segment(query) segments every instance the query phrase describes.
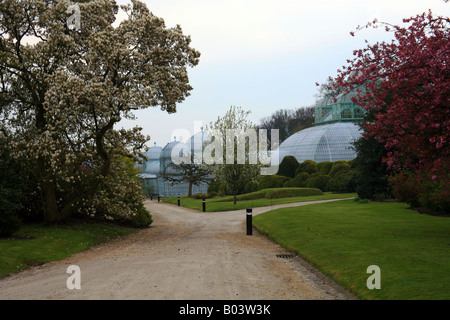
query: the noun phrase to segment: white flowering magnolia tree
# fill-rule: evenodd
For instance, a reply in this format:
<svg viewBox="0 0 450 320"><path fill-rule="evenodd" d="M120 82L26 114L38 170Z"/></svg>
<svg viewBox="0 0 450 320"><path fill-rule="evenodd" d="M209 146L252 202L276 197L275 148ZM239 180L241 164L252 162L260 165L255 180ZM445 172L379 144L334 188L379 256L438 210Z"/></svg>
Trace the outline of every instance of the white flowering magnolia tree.
<svg viewBox="0 0 450 320"><path fill-rule="evenodd" d="M65 220L76 210L91 210L93 214L98 207L107 207L110 214L134 215L135 201L140 201L138 181L123 172L123 156L137 160L149 138L142 135L141 128L126 130L117 128L117 123L123 118L134 119L133 111L158 106L167 113L176 112L176 105L187 97L192 88L189 84L187 69L198 64L200 53L190 47L190 37L183 34L180 27L167 28L163 20L153 15L142 2L135 0L128 6L122 6L128 17L114 26L119 7L114 0L78 1L76 5L79 13L79 28L74 28L68 22L72 13L68 8L75 6L69 1L2 0L0 4L0 100L1 134L9 143L14 155L28 164L36 185L39 202L35 204L49 223Z"/></svg>

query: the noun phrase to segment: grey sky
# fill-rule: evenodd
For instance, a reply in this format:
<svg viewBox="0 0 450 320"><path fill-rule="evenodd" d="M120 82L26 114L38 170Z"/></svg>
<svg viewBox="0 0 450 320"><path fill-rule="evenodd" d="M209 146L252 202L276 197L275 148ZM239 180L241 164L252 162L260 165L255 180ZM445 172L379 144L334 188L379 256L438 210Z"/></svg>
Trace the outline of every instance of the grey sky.
<svg viewBox="0 0 450 320"><path fill-rule="evenodd" d="M191 84L194 88L189 97L177 107L177 113L169 115L157 108L150 108L136 113L137 120L120 122L120 126L127 128L138 125L152 138L148 145L156 144L163 147L172 140L175 133L183 130L194 134L194 121L200 121L205 125L223 115L232 104L252 111L251 118L254 123L281 108L293 109L313 105L317 91L316 82L322 83L330 76L336 75L336 70L346 64L346 59L351 59L353 50L365 47L366 38L370 43L391 39L393 35L382 30L366 29L351 37L350 32L374 19L395 24L402 24L402 19L430 10L437 15L449 15L450 5L440 0L410 0L406 1L384 0L379 1L345 0L318 0L314 1L290 0L146 0L146 4L154 14L164 19L168 28L180 24L184 33L191 36L193 47L202 53L198 67L188 70ZM119 0L120 5L128 2Z"/></svg>

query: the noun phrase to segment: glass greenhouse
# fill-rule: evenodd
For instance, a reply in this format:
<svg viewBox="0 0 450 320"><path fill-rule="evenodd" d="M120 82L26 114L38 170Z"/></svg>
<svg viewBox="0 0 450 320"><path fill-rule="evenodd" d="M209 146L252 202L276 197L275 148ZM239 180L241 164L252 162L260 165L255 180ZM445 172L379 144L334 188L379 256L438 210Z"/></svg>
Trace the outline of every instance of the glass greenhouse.
<svg viewBox="0 0 450 320"><path fill-rule="evenodd" d="M315 122L314 127L307 128L292 135L280 144L279 151L280 163L284 157L289 155L294 157L300 162L307 160L312 160L316 162L334 161L343 160L349 161L355 158L356 154L352 147L352 142L361 137L361 132L357 122L363 119L363 109L351 101L351 98L355 96L356 92L351 92L347 94L341 94L336 97L336 101L328 96L321 100L315 108Z"/></svg>
<svg viewBox="0 0 450 320"><path fill-rule="evenodd" d="M280 145L279 152L280 161L286 156L290 155L295 157L299 163L307 160L312 160L316 162L333 161L344 160L348 161L354 159L356 154L352 147L351 142L361 136L358 125L351 122L337 122L332 124L328 124L307 128L296 133L289 137Z"/></svg>
<svg viewBox="0 0 450 320"><path fill-rule="evenodd" d="M352 142L362 136L357 122L362 120L363 109L355 104L350 100L356 94L352 92L337 96L336 100L328 96L321 100L315 108L315 122L314 127L307 128L296 133L287 138L279 147L279 161L281 162L284 157L289 155L293 156L300 162L311 160L318 162L344 160L348 161L355 158L356 154L352 147ZM188 194L188 183L184 182L172 185L161 177L161 173L165 171L172 162L172 154L182 156L187 152L194 154L201 154L202 146L208 143L208 139L206 133L202 131L192 136L186 143L175 141L170 142L163 148L155 145L148 150L146 154L148 158L141 167L142 171L140 175L145 182L146 193L155 195L168 196L180 196ZM192 185L192 194L199 193L206 193L208 184L204 183L198 186ZM172 175L177 175L177 171L172 171ZM199 158L198 162L203 161Z"/></svg>
<svg viewBox="0 0 450 320"><path fill-rule="evenodd" d="M182 182L172 186L171 183L165 180L161 177L161 173L167 169L176 176L177 172L170 168L166 169L172 162L172 153L181 153L190 151L193 155L195 151L202 150L202 145L206 140L206 134L203 132L199 132L191 137L186 143L175 141L170 142L163 148L155 145L149 149L146 153L148 160L144 162L140 176L144 181L144 186L147 194L158 195L165 197L172 196L182 196L188 194L188 182ZM204 183L198 186L194 185L192 187L192 194L199 193L206 193L207 191L208 184Z"/></svg>

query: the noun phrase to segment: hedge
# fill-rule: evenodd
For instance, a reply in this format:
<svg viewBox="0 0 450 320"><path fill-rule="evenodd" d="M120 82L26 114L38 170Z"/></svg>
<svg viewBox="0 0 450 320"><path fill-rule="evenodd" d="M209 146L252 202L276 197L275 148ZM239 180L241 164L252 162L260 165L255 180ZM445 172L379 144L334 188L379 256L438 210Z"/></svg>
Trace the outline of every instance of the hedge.
<svg viewBox="0 0 450 320"><path fill-rule="evenodd" d="M299 164L295 157L293 156L285 156L279 165L279 168L277 174L278 175L292 178L295 177L295 173L299 165Z"/></svg>
<svg viewBox="0 0 450 320"><path fill-rule="evenodd" d="M289 180L284 183L283 187L299 187L301 188L306 187L306 183L307 179L311 176L309 174L305 172L300 172L302 173L297 174L294 178Z"/></svg>
<svg viewBox="0 0 450 320"><path fill-rule="evenodd" d="M283 187L284 183L290 179L287 177L276 175L266 175L261 177L258 187L258 191L259 190L270 188L279 188Z"/></svg>
<svg viewBox="0 0 450 320"><path fill-rule="evenodd" d="M339 173L349 171L351 168L349 164L345 162L338 162L334 164L331 169L329 175L332 177L336 176Z"/></svg>
<svg viewBox="0 0 450 320"><path fill-rule="evenodd" d="M310 196L317 195L322 195L323 193L322 191L316 188L269 188L246 194L239 195L235 198L239 201L246 200L252 200L265 198L266 199L270 199L292 197ZM226 197L216 201L219 202L224 202L229 201L233 199L232 197Z"/></svg>
<svg viewBox="0 0 450 320"><path fill-rule="evenodd" d="M327 191L327 185L330 179L330 176L326 175L314 175L307 180L306 185L309 188L315 188L319 189L323 191Z"/></svg>
<svg viewBox="0 0 450 320"><path fill-rule="evenodd" d="M318 170L316 162L315 162L311 160L305 160L304 162L300 163L295 173L295 175L297 175L302 172L305 172L309 174L316 173Z"/></svg>

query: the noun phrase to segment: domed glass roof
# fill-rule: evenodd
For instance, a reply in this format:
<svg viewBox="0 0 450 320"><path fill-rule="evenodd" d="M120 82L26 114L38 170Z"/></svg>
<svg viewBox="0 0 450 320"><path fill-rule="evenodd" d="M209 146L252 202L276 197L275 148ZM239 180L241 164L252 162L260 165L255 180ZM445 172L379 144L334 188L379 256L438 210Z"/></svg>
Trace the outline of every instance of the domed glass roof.
<svg viewBox="0 0 450 320"><path fill-rule="evenodd" d="M203 146L209 142L208 136L207 133L206 133L202 131L195 134L186 142L186 147L188 148L184 151L186 151L190 150L191 154L195 154L197 152L201 153L203 149Z"/></svg>
<svg viewBox="0 0 450 320"><path fill-rule="evenodd" d="M147 152L144 154L148 157L148 161L150 161L159 160L162 149L161 147L155 145L155 146L149 148Z"/></svg>
<svg viewBox="0 0 450 320"><path fill-rule="evenodd" d="M144 171L145 173L149 173L156 174L159 172L160 168L160 164L159 159L157 160L153 160L146 162L145 161Z"/></svg>
<svg viewBox="0 0 450 320"><path fill-rule="evenodd" d="M304 129L292 135L283 142L279 148L279 158L281 162L284 157L288 155L294 156L298 162L302 162L306 160L312 160L316 162L333 161L344 160L348 161L354 159L356 155L351 143L361 137L360 127L356 124L351 122L336 122L336 123L321 125Z"/></svg>
<svg viewBox="0 0 450 320"><path fill-rule="evenodd" d="M173 141L169 143L162 149L162 150L160 154L160 158L163 159L169 159L171 158L172 150L175 146L181 143L182 142L177 141Z"/></svg>

